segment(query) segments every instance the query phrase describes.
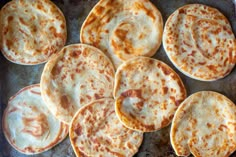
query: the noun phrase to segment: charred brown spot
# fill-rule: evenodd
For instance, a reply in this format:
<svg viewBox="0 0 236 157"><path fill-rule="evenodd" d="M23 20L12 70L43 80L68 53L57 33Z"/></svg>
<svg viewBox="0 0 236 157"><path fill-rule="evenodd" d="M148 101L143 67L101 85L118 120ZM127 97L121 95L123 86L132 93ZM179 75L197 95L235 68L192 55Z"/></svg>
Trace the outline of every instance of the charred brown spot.
<svg viewBox="0 0 236 157"><path fill-rule="evenodd" d="M24 30L20 29L19 30L20 32L26 36L29 36Z"/></svg>
<svg viewBox="0 0 236 157"><path fill-rule="evenodd" d="M143 110L142 109L144 105L144 102L142 101L139 102L134 104L139 110Z"/></svg>
<svg viewBox="0 0 236 157"><path fill-rule="evenodd" d="M151 64L155 63L154 62L151 58L148 62Z"/></svg>
<svg viewBox="0 0 236 157"><path fill-rule="evenodd" d="M155 20L155 17L153 13L153 10L150 10L145 7L143 3L136 2L134 5L134 7L138 10L143 10L146 14L146 15L150 17L154 20Z"/></svg>
<svg viewBox="0 0 236 157"><path fill-rule="evenodd" d="M207 122L207 127L210 128L212 127L212 124L208 123Z"/></svg>
<svg viewBox="0 0 236 157"><path fill-rule="evenodd" d="M131 89L126 91L122 93L121 92L121 96L126 97L135 97L142 98L142 90L140 89Z"/></svg>
<svg viewBox="0 0 236 157"><path fill-rule="evenodd" d="M21 131L32 135L36 137L40 137L44 134L46 133L49 128L49 127L46 116L43 114L41 114L37 117L23 117L22 120L25 127L25 128L21 130Z"/></svg>
<svg viewBox="0 0 236 157"><path fill-rule="evenodd" d="M141 124L146 128L144 129L151 130L155 130L155 125L147 125Z"/></svg>
<svg viewBox="0 0 236 157"><path fill-rule="evenodd" d="M82 129L81 125L77 124L79 125L76 125L75 129L74 127L74 131L78 137L79 136L82 134Z"/></svg>
<svg viewBox="0 0 236 157"><path fill-rule="evenodd" d="M79 157L89 157L87 155L82 152L78 150Z"/></svg>
<svg viewBox="0 0 236 157"><path fill-rule="evenodd" d="M163 117L163 119L161 123L162 128L163 126L167 126L169 124L170 120L167 118Z"/></svg>
<svg viewBox="0 0 236 157"><path fill-rule="evenodd" d="M96 15L92 13L87 20L85 24L85 28L87 24L88 25L89 25L95 21L96 21L97 17Z"/></svg>
<svg viewBox="0 0 236 157"><path fill-rule="evenodd" d="M75 75L73 74L71 74L71 79L74 80L75 79Z"/></svg>
<svg viewBox="0 0 236 157"><path fill-rule="evenodd" d="M37 7L39 10L42 10L42 5L38 4Z"/></svg>
<svg viewBox="0 0 236 157"><path fill-rule="evenodd" d="M103 98L103 97L96 93L94 95L95 99L99 99Z"/></svg>
<svg viewBox="0 0 236 157"><path fill-rule="evenodd" d="M24 148L24 150L29 152L34 153L35 152L35 148L34 150L31 146L27 146L29 147Z"/></svg>
<svg viewBox="0 0 236 157"><path fill-rule="evenodd" d="M227 129L229 128L225 125L221 124L218 129L221 131L225 130L223 129Z"/></svg>
<svg viewBox="0 0 236 157"><path fill-rule="evenodd" d="M113 155L114 156L118 157L122 157L125 156L117 152L111 150L107 147L105 147L106 151Z"/></svg>
<svg viewBox="0 0 236 157"><path fill-rule="evenodd" d="M129 113L129 115L131 118L135 120L136 118L136 116L131 113Z"/></svg>
<svg viewBox="0 0 236 157"><path fill-rule="evenodd" d="M216 66L212 65L208 65L207 68L215 73L219 72L218 71Z"/></svg>
<svg viewBox="0 0 236 157"><path fill-rule="evenodd" d="M8 18L8 22L10 22L15 18L13 16L9 16Z"/></svg>
<svg viewBox="0 0 236 157"><path fill-rule="evenodd" d="M105 8L101 6L99 6L96 8L96 12L99 14L103 13L102 12L103 10L104 12Z"/></svg>
<svg viewBox="0 0 236 157"><path fill-rule="evenodd" d="M65 109L67 109L69 105L69 101L67 96L65 95L63 95L60 100L60 102L61 106Z"/></svg>
<svg viewBox="0 0 236 157"><path fill-rule="evenodd" d="M197 64L201 65L205 65L207 63L205 62L200 62Z"/></svg>
<svg viewBox="0 0 236 157"><path fill-rule="evenodd" d="M190 120L190 121L193 126L195 126L197 124L197 120L193 118Z"/></svg>
<svg viewBox="0 0 236 157"><path fill-rule="evenodd" d="M185 9L179 9L179 14L185 14L186 13Z"/></svg>
<svg viewBox="0 0 236 157"><path fill-rule="evenodd" d="M55 27L52 26L49 28L50 32L55 36L53 37L57 37L63 39L63 37L62 33L57 33L57 31Z"/></svg>
<svg viewBox="0 0 236 157"><path fill-rule="evenodd" d="M128 31L126 30L121 29L118 29L115 31L115 35L122 41L124 41L127 35Z"/></svg>
<svg viewBox="0 0 236 157"><path fill-rule="evenodd" d="M60 74L60 73L62 69L62 65L61 67L57 66L55 66L52 70L51 72L53 76L55 76L59 74Z"/></svg>
<svg viewBox="0 0 236 157"><path fill-rule="evenodd" d="M28 25L24 20L23 18L19 18L19 21L24 25L28 26Z"/></svg>
<svg viewBox="0 0 236 157"><path fill-rule="evenodd" d="M62 24L59 26L63 29L65 29L65 25L63 24Z"/></svg>
<svg viewBox="0 0 236 157"><path fill-rule="evenodd" d="M38 91L31 90L30 92L37 95L41 95L41 92L36 92Z"/></svg>
<svg viewBox="0 0 236 157"><path fill-rule="evenodd" d="M161 66L161 68L163 72L165 75L168 75L173 72L170 70L170 69L163 66Z"/></svg>
<svg viewBox="0 0 236 157"><path fill-rule="evenodd" d="M86 95L86 97L89 101L90 100L93 98L89 95Z"/></svg>
<svg viewBox="0 0 236 157"><path fill-rule="evenodd" d="M183 100L176 100L175 103L176 106L179 106Z"/></svg>
<svg viewBox="0 0 236 157"><path fill-rule="evenodd" d="M12 40L6 40L6 44L8 48L12 48L11 47L13 44Z"/></svg>
<svg viewBox="0 0 236 157"><path fill-rule="evenodd" d="M72 52L71 52L70 56L74 58L78 58L81 54L81 51L74 51Z"/></svg>
<svg viewBox="0 0 236 157"><path fill-rule="evenodd" d="M163 90L163 94L166 95L168 92L168 87L163 87L162 90Z"/></svg>
<svg viewBox="0 0 236 157"><path fill-rule="evenodd" d="M9 28L5 27L3 29L3 34L6 35L8 31L8 29Z"/></svg>
<svg viewBox="0 0 236 157"><path fill-rule="evenodd" d="M127 147L130 149L132 149L132 145L129 141L127 144Z"/></svg>

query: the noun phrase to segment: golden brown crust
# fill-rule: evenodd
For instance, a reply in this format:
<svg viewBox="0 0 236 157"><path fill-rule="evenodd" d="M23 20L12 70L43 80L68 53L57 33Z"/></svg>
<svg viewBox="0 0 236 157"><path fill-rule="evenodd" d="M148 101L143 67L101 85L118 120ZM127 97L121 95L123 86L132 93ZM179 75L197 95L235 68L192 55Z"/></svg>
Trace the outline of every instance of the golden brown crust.
<svg viewBox="0 0 236 157"><path fill-rule="evenodd" d="M230 73L234 66L236 61L236 44L234 35L231 28L230 24L225 16L220 12L216 9L205 5L199 4L191 4L182 7L175 11L168 19L165 26L163 36L163 45L166 52L168 56L174 65L182 72L186 75L192 78L205 81L211 81L219 79L224 77Z"/></svg>
<svg viewBox="0 0 236 157"><path fill-rule="evenodd" d="M0 35L2 39L0 44L1 50L4 56L10 61L18 64L29 65L39 64L47 61L50 56L58 52L65 44L67 36L66 23L65 18L63 14L60 10L54 3L49 0L12 0L5 5L1 10L2 15L0 21L1 25L1 29Z"/></svg>
<svg viewBox="0 0 236 157"><path fill-rule="evenodd" d="M40 84L42 92L42 96L44 100L47 104L51 112L59 119L64 122L69 124L77 110L83 106L91 101L102 98L112 97L113 84L114 76L114 68L112 64L108 58L98 49L94 47L88 45L82 44L75 44L64 47L58 55L49 60L45 66L42 75Z"/></svg>
<svg viewBox="0 0 236 157"><path fill-rule="evenodd" d="M121 62L137 56L147 56L149 57L155 54L161 43L163 28L163 23L162 16L158 9L148 0L133 0L129 1L123 0L100 0L97 4L92 10L85 21L82 26L80 34L80 39L82 43L92 44L94 46L99 48L105 52L107 56L111 59L116 68L121 64Z"/></svg>
<svg viewBox="0 0 236 157"><path fill-rule="evenodd" d="M139 57L132 59L125 62L117 69L115 76L115 87L113 93L114 97L116 100L115 106L116 112L119 118L125 126L131 129L138 130L144 132L149 132L153 131L158 130L166 126L171 122L175 112L180 103L186 98L186 91L184 86L180 78L169 66L162 62L158 60L150 58L144 57Z"/></svg>
<svg viewBox="0 0 236 157"><path fill-rule="evenodd" d="M193 94L186 99L182 103L177 110L172 123L170 136L172 146L178 156L186 156L190 155L190 151L194 156L201 157L227 157L231 155L236 149L236 133L235 135L236 127L236 107L234 103L224 96L218 93L210 91L202 91Z"/></svg>
<svg viewBox="0 0 236 157"><path fill-rule="evenodd" d="M50 149L62 141L67 135L69 130L68 125L58 121L49 111L46 106L41 97L40 88L39 84L26 87L22 89L9 99L8 105L3 114L2 125L4 134L7 140L13 148L14 147L17 151L26 154L37 154L46 151Z"/></svg>
<svg viewBox="0 0 236 157"><path fill-rule="evenodd" d="M77 157L99 156L108 157L112 156L121 157L130 157L134 155L137 151L142 142L143 137L143 133L130 130L122 125L116 116L114 108L114 100L109 98L101 99L94 101L83 107L76 113L73 119L71 124L69 133L71 142L74 150Z"/></svg>

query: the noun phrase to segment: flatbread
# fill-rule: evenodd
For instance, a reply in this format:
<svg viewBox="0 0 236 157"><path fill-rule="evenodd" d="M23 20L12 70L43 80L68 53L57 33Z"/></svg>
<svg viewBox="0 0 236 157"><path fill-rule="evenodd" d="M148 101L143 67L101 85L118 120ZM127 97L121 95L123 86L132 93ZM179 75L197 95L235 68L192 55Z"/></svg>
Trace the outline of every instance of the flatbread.
<svg viewBox="0 0 236 157"><path fill-rule="evenodd" d="M49 0L12 0L5 5L1 10L2 15L0 19L1 26L1 30L0 35L2 39L0 43L1 50L4 56L10 61L18 64L29 65L33 65L42 63L47 61L50 56L58 52L65 44L67 36L66 22L63 14L60 10L54 3Z"/></svg>
<svg viewBox="0 0 236 157"><path fill-rule="evenodd" d="M90 44L101 49L112 61L116 68L124 61L136 56L147 56L149 57L154 55L161 44L163 28L163 23L162 16L158 9L148 0L100 0L96 5L91 11L82 26L80 34L80 39L82 43Z"/></svg>
<svg viewBox="0 0 236 157"><path fill-rule="evenodd" d="M97 157L112 157L110 156L117 157L132 157L137 151L142 142L143 138L143 133L131 130L123 126L117 117L115 113L114 104L115 100L108 98L104 99L100 99L90 103L79 110L74 117L70 126L69 136L75 153L77 157L81 156L86 157L90 156Z"/></svg>
<svg viewBox="0 0 236 157"><path fill-rule="evenodd" d="M30 155L40 153L50 149L62 141L68 134L69 126L59 121L51 114L46 105L42 99L40 91L40 87L38 83L34 85L28 86L22 89L9 99L7 107L4 112L2 122L3 132L7 140L13 148L14 147L17 151L26 154Z"/></svg>
<svg viewBox="0 0 236 157"><path fill-rule="evenodd" d="M158 130L170 124L175 112L179 105L186 97L186 91L184 86L180 78L169 66L162 62L158 60L146 57L138 57L133 59L132 59L125 62L118 68L115 75L115 79L114 96L116 100L116 112L119 118L125 126L131 129L138 130L144 132L149 132Z"/></svg>
<svg viewBox="0 0 236 157"><path fill-rule="evenodd" d="M167 55L172 62L181 72L190 77L194 79L205 81L211 81L219 79L224 77L230 73L233 68L235 64L236 58L236 41L229 22L223 14L216 9L205 5L199 4L191 4L182 7L176 10L168 19L165 25L163 36L163 45Z"/></svg>
<svg viewBox="0 0 236 157"><path fill-rule="evenodd" d="M234 103L224 96L218 93L210 91L202 91L193 94L186 99L180 106L176 112L172 123L170 136L171 138L171 143L175 151L178 156L186 156L190 155L190 151L195 157L227 157L236 150L236 107Z"/></svg>
<svg viewBox="0 0 236 157"><path fill-rule="evenodd" d="M53 114L60 120L64 122L69 124L77 110L83 106L91 101L102 98L112 97L113 86L114 78L114 68L112 64L108 58L98 49L94 47L82 44L76 44L67 46L61 50L58 55L48 61L44 68L40 82L41 86L42 96L45 102L47 102L48 107Z"/></svg>

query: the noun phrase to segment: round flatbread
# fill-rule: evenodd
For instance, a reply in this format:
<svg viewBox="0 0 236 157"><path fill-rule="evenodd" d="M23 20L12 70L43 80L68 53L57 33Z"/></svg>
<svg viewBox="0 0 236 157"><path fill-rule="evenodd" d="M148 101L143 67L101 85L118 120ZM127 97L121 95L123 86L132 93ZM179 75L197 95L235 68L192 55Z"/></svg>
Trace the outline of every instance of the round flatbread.
<svg viewBox="0 0 236 157"><path fill-rule="evenodd" d="M70 126L69 136L75 153L77 157L83 156L104 157L132 157L137 151L142 142L143 138L143 133L131 130L122 125L122 124L117 117L115 113L114 104L114 100L109 98L104 99L100 99L90 103L79 110L74 117Z"/></svg>
<svg viewBox="0 0 236 157"><path fill-rule="evenodd" d="M68 134L69 126L59 121L51 114L46 105L42 99L40 91L40 87L39 84L28 86L22 89L9 99L7 107L4 112L2 122L3 132L8 142L18 151L25 154L37 154L45 151L50 149L62 141Z"/></svg>
<svg viewBox="0 0 236 157"><path fill-rule="evenodd" d="M98 49L94 47L82 44L76 44L67 46L61 50L58 55L48 61L44 68L40 82L41 86L42 96L45 102L47 102L48 107L55 116L60 120L64 122L69 124L77 110L83 106L91 101L102 98L112 97L113 86L114 76L114 68L112 64L108 58Z"/></svg>
<svg viewBox="0 0 236 157"><path fill-rule="evenodd" d="M190 155L190 151L195 157L229 157L236 149L236 107L234 103L224 96L218 93L210 91L203 91L191 95L180 105L175 115L172 123L170 136L171 138L171 143L177 155L182 156L186 156Z"/></svg>
<svg viewBox="0 0 236 157"><path fill-rule="evenodd" d="M0 35L2 39L0 43L1 50L4 56L10 61L18 64L29 65L33 65L42 63L47 61L51 55L57 53L65 44L67 36L66 23L63 13L59 9L55 4L49 0L12 0L4 6L1 10L2 15L0 19L1 26L1 30Z"/></svg>
<svg viewBox="0 0 236 157"><path fill-rule="evenodd" d="M162 16L158 9L148 0L100 0L97 4L92 10L83 24L81 30L80 35L80 39L82 43L87 43L99 48L105 52L108 57L112 60L113 64L117 67L124 61L136 56L150 56L154 55L161 44L163 29L163 23Z"/></svg>
<svg viewBox="0 0 236 157"><path fill-rule="evenodd" d="M224 77L231 72L235 64L236 48L236 43L234 35L231 28L230 24L224 15L216 9L210 7L205 5L199 4L191 4L182 7L175 11L168 19L165 26L163 36L163 45L166 52L169 58L172 62L181 72L190 77L194 79L205 81L211 81L219 79Z"/></svg>
<svg viewBox="0 0 236 157"><path fill-rule="evenodd" d="M119 118L125 126L131 129L138 130L144 132L149 132L158 130L166 126L171 122L175 112L179 105L186 97L186 91L184 86L180 78L169 66L162 62L158 60L150 58L144 57L138 57L125 62L117 69L115 76L114 96L116 100L115 108L116 106L116 112Z"/></svg>

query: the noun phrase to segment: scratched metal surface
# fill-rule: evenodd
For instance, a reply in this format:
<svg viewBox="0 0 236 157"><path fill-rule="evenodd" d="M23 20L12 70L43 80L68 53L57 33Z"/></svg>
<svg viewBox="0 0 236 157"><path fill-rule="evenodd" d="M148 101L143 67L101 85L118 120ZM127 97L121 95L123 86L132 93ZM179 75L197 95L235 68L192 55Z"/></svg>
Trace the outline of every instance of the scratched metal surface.
<svg viewBox="0 0 236 157"><path fill-rule="evenodd" d="M24 66L11 63L4 58L0 52L0 121L2 118L2 114L6 106L8 99L20 89L28 85L39 83L42 70L45 64L33 66ZM188 95L195 92L203 90L211 90L219 92L227 96L236 104L236 69L234 69L230 75L223 79L212 82L203 82L190 79L179 72L168 59L162 47L161 47L154 57L165 62L173 68L181 77L187 89ZM79 31L82 24L89 12L98 0L52 0L63 12L67 20L68 36L67 44L78 43L80 42L79 37ZM178 8L186 4L193 3L202 3L219 9L229 20L235 35L236 31L236 18L235 7L232 0L151 0L162 13L164 21L166 21L169 15ZM169 134L169 127L152 133L145 133L143 142L138 152L134 157L174 157L176 156L170 145ZM68 138L52 149L39 155L34 155L31 157L75 157ZM6 141L2 133L2 129L0 126L0 157L26 157L26 155L21 154L14 150ZM0 0L0 6L1 8L8 0ZM236 152L230 156L232 157L236 157Z"/></svg>

